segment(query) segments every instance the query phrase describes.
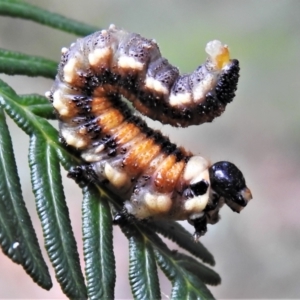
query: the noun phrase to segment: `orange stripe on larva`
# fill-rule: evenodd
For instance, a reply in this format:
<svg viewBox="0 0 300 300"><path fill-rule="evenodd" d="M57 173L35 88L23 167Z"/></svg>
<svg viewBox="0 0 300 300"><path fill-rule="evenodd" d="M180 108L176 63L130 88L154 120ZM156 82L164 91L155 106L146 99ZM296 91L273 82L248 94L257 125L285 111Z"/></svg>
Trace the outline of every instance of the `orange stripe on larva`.
<svg viewBox="0 0 300 300"><path fill-rule="evenodd" d="M160 152L160 148L158 144L157 146L152 139L149 139L145 138L132 147L132 148L126 155L126 157L123 162L125 170L130 174L133 174L133 177L137 175L142 171L146 169L152 159Z"/></svg>
<svg viewBox="0 0 300 300"><path fill-rule="evenodd" d="M159 166L155 174L154 181L155 185L157 188L158 192L163 193L169 192L169 186L166 185L167 181L167 177L166 177L168 172L176 162L176 157L173 155L169 155Z"/></svg>
<svg viewBox="0 0 300 300"><path fill-rule="evenodd" d="M94 97L91 104L91 110L94 115L100 115L104 111L112 106L111 102L106 98L108 97Z"/></svg>
<svg viewBox="0 0 300 300"><path fill-rule="evenodd" d="M181 161L176 163L167 171L165 176L166 180L164 185L164 189L166 193L171 192L174 190L178 180L186 164L185 162Z"/></svg>
<svg viewBox="0 0 300 300"><path fill-rule="evenodd" d="M138 135L141 131L140 130L135 124L131 123L127 123L125 122L119 127L114 130L112 130L112 135L113 133L116 139L117 139L119 144L122 145L126 144L128 142Z"/></svg>
<svg viewBox="0 0 300 300"><path fill-rule="evenodd" d="M120 125L124 119L124 117L121 112L114 108L110 108L106 110L101 115L98 121L99 126L101 127L103 132L109 133L111 129L112 129Z"/></svg>

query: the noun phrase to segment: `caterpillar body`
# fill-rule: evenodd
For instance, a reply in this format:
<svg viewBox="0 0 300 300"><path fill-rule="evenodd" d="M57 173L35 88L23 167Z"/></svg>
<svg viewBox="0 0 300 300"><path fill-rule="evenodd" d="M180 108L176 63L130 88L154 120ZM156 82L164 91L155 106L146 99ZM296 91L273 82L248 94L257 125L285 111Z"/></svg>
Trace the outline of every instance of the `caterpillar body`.
<svg viewBox="0 0 300 300"><path fill-rule="evenodd" d="M83 173L91 175L99 181L107 181L109 188L125 199L122 214L132 215L138 219L153 218L162 218L178 220L188 220L195 228L195 240L206 232L207 223L213 224L218 221L220 208L226 203L233 210L239 212L252 197L241 172L234 164L227 162L219 162L212 165L203 157L193 155L188 151L172 143L158 131L152 130L139 116L135 115L121 97L126 97L141 113L161 122L183 127L211 121L223 112L227 103L233 99L237 85L239 68L238 61L230 59L227 46L218 41L208 43L206 50L209 55L208 60L189 75L179 75L179 71L163 58L155 41L146 39L137 34L118 29L113 25L107 30L103 30L79 40L68 48L62 48L62 57L54 85L46 95L52 102L58 116L61 136L66 144L79 150L86 164L71 170L71 176L77 178ZM116 216L115 220L120 219L121 213Z"/></svg>

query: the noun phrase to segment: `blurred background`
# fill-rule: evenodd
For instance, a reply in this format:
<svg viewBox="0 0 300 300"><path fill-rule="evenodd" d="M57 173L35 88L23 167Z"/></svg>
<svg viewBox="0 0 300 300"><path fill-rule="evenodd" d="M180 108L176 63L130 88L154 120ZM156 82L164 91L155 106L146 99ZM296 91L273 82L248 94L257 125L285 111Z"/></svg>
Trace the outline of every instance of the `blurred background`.
<svg viewBox="0 0 300 300"><path fill-rule="evenodd" d="M236 97L223 115L212 123L183 129L175 129L149 120L151 126L161 129L173 141L213 161L224 160L232 161L243 171L254 198L240 215L232 213L227 207L221 211L222 218L219 223L208 228L208 233L200 240L214 255L216 262L215 270L222 276L222 284L216 287L209 287L215 297L221 299L248 298L300 298L300 198L300 140L299 61L300 45L300 1L284 1L262 0L240 1L236 0L199 1L159 0L145 1L111 0L33 1L28 2L75 19L103 28L112 23L129 31L136 32L148 38L156 38L163 55L183 72L190 72L206 59L204 48L208 40L219 39L229 45L233 58L240 59L241 75ZM67 46L75 40L75 36L26 21L0 17L0 47L46 57L58 61L61 47ZM52 273L54 287L50 292L44 291L32 282L20 266L13 263L0 252L0 298L65 299ZM27 159L28 137L8 119L12 134L24 195L42 246L43 239L31 189ZM131 294L127 276L128 266L127 241L119 230L115 227L115 242L117 269L116 299L130 299ZM65 179L66 195L79 248L81 250L81 192L71 180ZM44 93L53 83L49 80L38 78L0 76L19 93ZM163 297L167 298L170 293L170 285L164 276L160 274ZM191 232L193 227L184 223ZM177 245L170 245L176 250Z"/></svg>

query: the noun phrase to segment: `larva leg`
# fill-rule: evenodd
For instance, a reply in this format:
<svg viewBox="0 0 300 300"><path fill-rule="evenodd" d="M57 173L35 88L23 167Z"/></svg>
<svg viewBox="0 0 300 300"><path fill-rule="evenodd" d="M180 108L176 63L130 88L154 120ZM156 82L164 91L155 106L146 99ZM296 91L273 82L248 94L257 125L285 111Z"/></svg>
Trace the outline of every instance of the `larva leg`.
<svg viewBox="0 0 300 300"><path fill-rule="evenodd" d="M87 165L83 165L72 167L69 171L67 176L70 178L72 178L77 184L81 185L88 184L92 182L98 182L98 178L89 164L85 164Z"/></svg>
<svg viewBox="0 0 300 300"><path fill-rule="evenodd" d="M125 207L123 207L123 209L114 215L113 220L113 224L116 225L123 225L129 222L133 222L137 220L133 215L128 213Z"/></svg>
<svg viewBox="0 0 300 300"><path fill-rule="evenodd" d="M195 229L194 238L195 241L199 240L200 237L204 235L207 231L207 217L205 213L203 215L195 219L189 220L189 223L193 225Z"/></svg>

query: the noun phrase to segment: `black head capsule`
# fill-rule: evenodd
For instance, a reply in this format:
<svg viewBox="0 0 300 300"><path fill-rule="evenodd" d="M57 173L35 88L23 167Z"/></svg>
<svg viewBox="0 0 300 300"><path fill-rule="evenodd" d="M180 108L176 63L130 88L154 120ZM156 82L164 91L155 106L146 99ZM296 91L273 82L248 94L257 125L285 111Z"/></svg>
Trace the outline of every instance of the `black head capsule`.
<svg viewBox="0 0 300 300"><path fill-rule="evenodd" d="M216 199L223 198L225 202L232 210L236 212L240 212L247 204L252 198L252 195L250 190L247 186L243 175L241 171L233 164L229 162L225 161L221 161L212 165L209 169L209 173L211 185L212 190Z"/></svg>

